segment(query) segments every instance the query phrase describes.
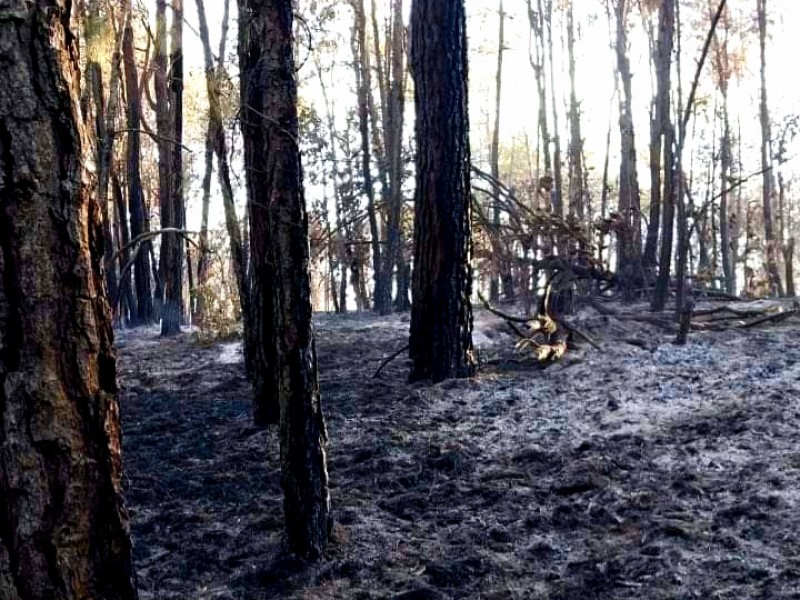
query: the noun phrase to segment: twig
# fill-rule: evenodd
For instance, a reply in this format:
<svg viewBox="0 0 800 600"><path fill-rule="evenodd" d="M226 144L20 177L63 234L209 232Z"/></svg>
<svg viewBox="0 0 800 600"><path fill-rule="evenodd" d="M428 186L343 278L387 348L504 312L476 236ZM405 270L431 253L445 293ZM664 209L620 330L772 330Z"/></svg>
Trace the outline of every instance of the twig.
<svg viewBox="0 0 800 600"><path fill-rule="evenodd" d="M377 379L384 367L388 365L392 361L404 352L410 348L408 344L403 347L382 361L380 365L372 376L372 379Z"/></svg>
<svg viewBox="0 0 800 600"><path fill-rule="evenodd" d="M485 309L509 322L522 323L527 323L534 319L531 317L519 317L505 313L494 307L485 299L481 292L478 292L478 297Z"/></svg>

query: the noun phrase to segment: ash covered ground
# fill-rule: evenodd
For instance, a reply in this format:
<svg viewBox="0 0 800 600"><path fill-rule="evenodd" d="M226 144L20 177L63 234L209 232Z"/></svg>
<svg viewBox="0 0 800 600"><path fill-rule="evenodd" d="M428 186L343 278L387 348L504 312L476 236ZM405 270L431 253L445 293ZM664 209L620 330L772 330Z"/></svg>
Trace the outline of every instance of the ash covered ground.
<svg viewBox="0 0 800 600"><path fill-rule="evenodd" d="M250 395L237 342L200 346L187 334L163 342L153 328L118 334L127 501L131 514L135 557L142 600L169 599L576 599L800 599L800 325L795 321L758 329L691 334L688 346L676 347L665 333L646 323L624 322L588 311L574 321L602 350L585 345L545 370L513 350L515 340L502 320L478 310L475 337L483 365L475 378L432 385L407 384L408 365L402 357L390 363L376 380L371 377L381 361L407 343L408 316L319 315L316 323L323 403L330 435L329 467L336 524L326 559L310 565L283 554L277 434L251 426Z"/></svg>

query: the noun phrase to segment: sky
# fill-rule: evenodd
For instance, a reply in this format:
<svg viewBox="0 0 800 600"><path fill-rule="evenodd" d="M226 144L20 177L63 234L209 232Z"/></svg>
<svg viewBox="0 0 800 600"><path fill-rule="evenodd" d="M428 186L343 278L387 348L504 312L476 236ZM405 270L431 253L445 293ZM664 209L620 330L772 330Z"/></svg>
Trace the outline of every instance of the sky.
<svg viewBox="0 0 800 600"><path fill-rule="evenodd" d="M608 23L601 0L574 0L578 40L576 50L578 96L581 102L583 134L587 158L599 173L609 123L612 127L612 146L617 142L617 104L613 97L613 61ZM501 105L501 145L521 149L525 134L535 141L537 104L534 75L529 62L529 27L525 0L504 0L507 18ZM470 55L470 104L473 158L477 163L486 159L495 92L494 80L497 57L498 0L466 0ZM771 17L767 54L769 99L773 121L780 121L782 116L800 110L791 61L800 55L800 44L792 25L800 22L800 3L796 0L768 0ZM637 10L630 19L634 109L641 186L647 186L646 148L648 137L647 113L652 92L647 43ZM758 56L757 35L749 34L749 60L742 81L731 89L731 110L742 114L742 136L756 149L760 139L758 124ZM203 55L197 31L196 4L191 0L185 0L186 26L184 35L187 87L203 95ZM561 129L566 132L564 108L569 91L565 65L561 61L566 51L561 44L561 25L557 23L553 34L556 47L556 87L558 91ZM688 89L705 32L694 31L685 26L682 64L684 89ZM346 41L337 60L342 64L339 88L334 93L341 108L337 117L342 121L345 110L354 103L349 69L350 49ZM307 61L299 74L305 82L300 92L304 99L323 112L321 94L309 70L313 68L313 61ZM223 0L205 0L213 49L218 46ZM193 148L194 170L202 169L202 118L195 131L187 130L188 145ZM343 0L339 19L331 25L331 33L347 38L351 24L350 10ZM194 173L194 184L189 201L189 227L199 223L199 173ZM755 0L729 0L732 11L755 17ZM235 63L236 35L236 1L232 0L229 57ZM713 87L706 70L701 78L699 100ZM757 171L757 154L748 152L748 170ZM145 4L154 15L154 1L146 0ZM205 98L199 97L193 101L201 108ZM231 73L236 73L236 64L228 64ZM406 130L411 131L413 123L409 117ZM704 131L706 139L712 137L712 131ZM320 190L306 189L312 196ZM217 215L219 227L222 223L221 215ZM389 0L377 0L384 6Z"/></svg>

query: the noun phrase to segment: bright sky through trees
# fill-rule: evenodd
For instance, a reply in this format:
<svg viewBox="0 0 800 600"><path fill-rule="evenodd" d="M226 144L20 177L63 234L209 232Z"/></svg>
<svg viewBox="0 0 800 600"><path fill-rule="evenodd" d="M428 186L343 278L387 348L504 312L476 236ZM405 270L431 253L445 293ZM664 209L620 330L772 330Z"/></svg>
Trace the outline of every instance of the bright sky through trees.
<svg viewBox="0 0 800 600"><path fill-rule="evenodd" d="M575 5L578 98L581 104L586 155L589 168L597 172L601 167L607 128L612 123L612 165L618 136L616 125L618 112L614 92L614 69L613 42L603 0L576 0ZM537 101L534 76L529 59L529 27L526 0L506 0L506 46L503 77L505 82L501 105L501 153L507 163L511 154L524 153L526 135L535 149ZM470 65L470 103L473 161L487 161L493 108L497 45L498 0L467 0ZM770 0L768 7L772 17L767 52L767 73L772 117L775 123L798 109L798 93L793 79L786 72L800 49L792 24L800 22L800 2L793 0ZM743 41L746 61L740 80L734 80L731 92L731 114L739 118L746 147L758 148L758 50L754 1L734 0L728 3L732 13L744 21ZM629 18L633 78L634 114L643 189L648 185L646 163L649 106L653 92L647 41L638 9ZM343 122L347 111L356 104L349 42L352 14L346 2L339 2L337 18L322 27L312 22L306 31L313 31L311 44L320 44L319 36L339 39L338 50L329 60L335 70L327 79L336 84L333 90L338 118ZM190 1L186 5L187 30L185 34L188 112L205 110L203 59L197 28L196 4ZM687 96L709 20L706 12L700 15L697 8L705 5L704 1L681 2L683 25L682 74L684 93ZM199 219L196 201L199 183L205 118L188 115L187 143L196 152L192 164L193 185L188 207L189 227L195 226ZM562 97L560 121L565 135L568 89L564 24L555 1L554 44L557 94ZM319 82L312 72L313 61L307 59L301 71L301 99L323 113ZM206 2L212 47L218 47L223 1ZM227 67L232 75L238 72L236 61L236 2L232 0ZM698 105L712 100L713 82L709 66L704 68L698 93ZM710 144L712 137L711 125L698 120L694 144ZM746 159L745 173L758 170L758 157L755 151ZM237 185L242 185L240 156L233 155L234 172L238 172ZM406 119L406 136L413 129L413 114ZM312 3L302 0L299 10L302 15ZM154 1L145 2L152 19ZM527 160L521 154L514 159L519 164ZM789 156L797 155L797 141ZM316 191L309 189L310 201Z"/></svg>

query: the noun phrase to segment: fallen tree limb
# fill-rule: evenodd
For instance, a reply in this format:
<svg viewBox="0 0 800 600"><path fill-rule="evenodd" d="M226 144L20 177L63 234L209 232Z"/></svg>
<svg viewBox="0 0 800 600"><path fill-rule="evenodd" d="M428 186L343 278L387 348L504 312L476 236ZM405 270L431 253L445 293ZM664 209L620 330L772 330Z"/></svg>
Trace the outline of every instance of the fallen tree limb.
<svg viewBox="0 0 800 600"><path fill-rule="evenodd" d="M409 349L409 345L407 343L406 345L382 361L377 369L372 376L372 379L377 379L383 369L391 362L403 353Z"/></svg>

